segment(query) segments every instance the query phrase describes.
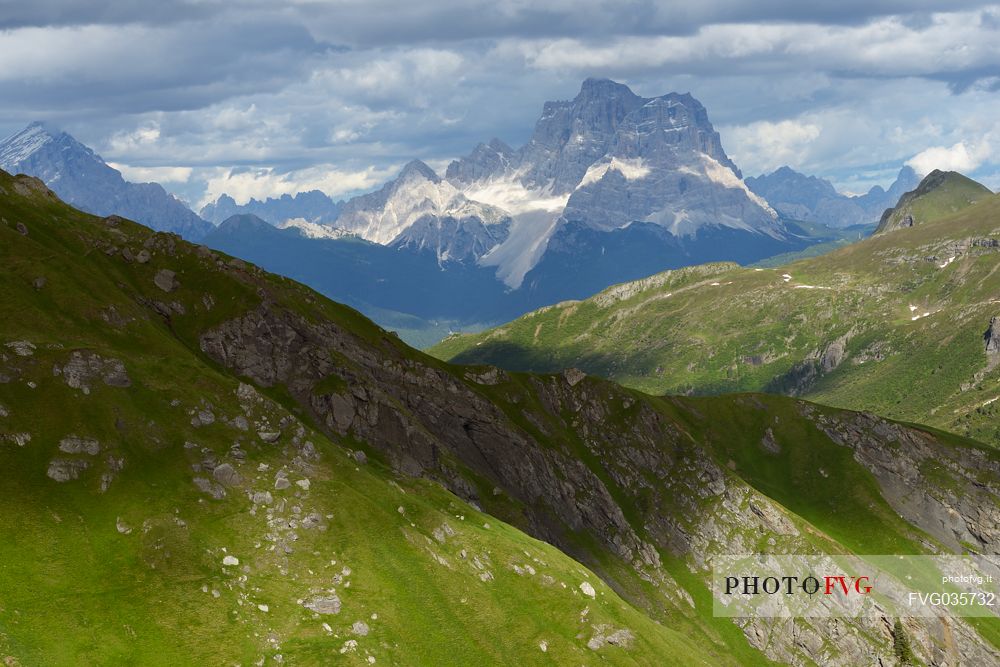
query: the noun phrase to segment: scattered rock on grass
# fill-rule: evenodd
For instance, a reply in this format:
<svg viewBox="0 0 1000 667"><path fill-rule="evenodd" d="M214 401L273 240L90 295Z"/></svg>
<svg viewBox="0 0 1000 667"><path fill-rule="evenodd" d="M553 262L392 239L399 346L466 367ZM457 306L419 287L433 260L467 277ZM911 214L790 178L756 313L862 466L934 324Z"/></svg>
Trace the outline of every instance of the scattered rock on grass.
<svg viewBox="0 0 1000 667"><path fill-rule="evenodd" d="M231 464L224 463L217 466L213 471L213 478L222 485L229 487L238 486L242 481L241 477Z"/></svg>
<svg viewBox="0 0 1000 667"><path fill-rule="evenodd" d="M174 271L167 269L161 269L156 274L154 278L154 284L163 291L169 293L174 291L179 285Z"/></svg>
<svg viewBox="0 0 1000 667"><path fill-rule="evenodd" d="M89 467L89 462L82 460L55 459L50 462L47 471L47 476L52 479L60 483L78 479L81 473Z"/></svg>
<svg viewBox="0 0 1000 667"><path fill-rule="evenodd" d="M100 444L96 439L79 437L80 436L70 435L61 440L59 446L59 450L65 453L74 454L87 454L95 457L101 450Z"/></svg>
<svg viewBox="0 0 1000 667"><path fill-rule="evenodd" d="M302 605L306 608L318 614L325 615L330 615L339 614L341 607L341 602L339 598L336 594L328 594L328 595L313 597L303 601Z"/></svg>

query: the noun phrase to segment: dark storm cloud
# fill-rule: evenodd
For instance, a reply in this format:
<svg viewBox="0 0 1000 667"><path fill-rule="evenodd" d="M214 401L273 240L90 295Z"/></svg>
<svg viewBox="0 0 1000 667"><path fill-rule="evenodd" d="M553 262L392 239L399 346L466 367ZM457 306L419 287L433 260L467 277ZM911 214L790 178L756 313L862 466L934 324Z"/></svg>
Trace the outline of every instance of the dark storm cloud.
<svg viewBox="0 0 1000 667"><path fill-rule="evenodd" d="M953 11L988 6L980 0L841 0L837 2L790 2L786 0L703 0L699 1L627 0L609 3L604 0L551 0L547 2L529 2L525 0L442 0L408 3L391 0L304 0L286 5L265 0L117 0L98 2L91 0L0 0L0 29L15 27L138 23L154 25L206 19L222 14L247 16L256 13L279 13L298 16L302 21L342 41L367 46L506 37L538 38L542 37L665 34L689 34L708 24L740 22L794 22L857 25L873 18L897 14L911 16L916 20L932 12Z"/></svg>
<svg viewBox="0 0 1000 667"><path fill-rule="evenodd" d="M220 10L222 6L214 3L184 0L159 0L152 2L145 0L134 0L102 2L75 0L0 0L0 29L49 26L140 23L147 24L168 24L182 21L207 18Z"/></svg>
<svg viewBox="0 0 1000 667"><path fill-rule="evenodd" d="M120 26L90 25L81 27L29 28L0 34L0 61L6 71L0 74L0 95L7 112L36 109L71 110L75 113L131 113L199 108L234 96L278 90L307 74L313 58L332 51L330 46L317 43L303 26L290 22L236 21L189 22L173 27L134 25Z"/></svg>
<svg viewBox="0 0 1000 667"><path fill-rule="evenodd" d="M843 0L839 2L802 2L783 0L718 0L690 1L626 0L619 2L600 0L558 0L554 2L527 2L523 0L443 0L421 3L400 3L393 0L370 0L365 2L306 2L299 5L301 11L313 17L314 28L329 39L361 46L393 45L433 41L447 42L472 38L506 38L606 37L616 35L686 35L710 24L772 22L859 25L873 18L901 14L921 20L932 12L972 9L990 5L980 0Z"/></svg>

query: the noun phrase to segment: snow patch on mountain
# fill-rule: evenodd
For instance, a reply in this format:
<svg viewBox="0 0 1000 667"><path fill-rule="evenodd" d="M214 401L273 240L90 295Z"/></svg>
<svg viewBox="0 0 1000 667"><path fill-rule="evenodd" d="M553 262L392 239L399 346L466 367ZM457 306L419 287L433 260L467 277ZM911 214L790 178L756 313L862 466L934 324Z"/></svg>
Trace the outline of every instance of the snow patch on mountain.
<svg viewBox="0 0 1000 667"><path fill-rule="evenodd" d="M467 197L509 212L512 219L507 239L479 259L480 265L497 267L497 278L510 288L515 289L520 287L526 274L536 265L545 251L549 240L558 228L561 215L569 199L569 194L552 194L551 185L540 189L529 189L521 182L519 173L509 173L496 178L478 182L464 188Z"/></svg>
<svg viewBox="0 0 1000 667"><path fill-rule="evenodd" d="M621 174L628 180L636 180L644 178L651 173L651 169L643 162L642 158L624 158L612 157L609 161L596 163L587 170L577 189L600 180L610 171L616 171Z"/></svg>
<svg viewBox="0 0 1000 667"><path fill-rule="evenodd" d="M337 227L356 234L367 240L384 245L392 242L421 218L428 215L436 217L449 216L458 218L480 215L491 220L502 217L504 212L489 210L478 203L471 201L449 182L441 179L428 167L421 163L420 167L408 165L396 180L388 184L379 192L353 199L346 205L336 223Z"/></svg>
<svg viewBox="0 0 1000 667"><path fill-rule="evenodd" d="M770 214L771 218L777 218L777 214L767 201L749 189L744 181L735 174L730 168L723 165L709 155L702 153L700 157L704 165L704 173L710 180L727 188L742 190L748 198Z"/></svg>
<svg viewBox="0 0 1000 667"><path fill-rule="evenodd" d="M545 251L549 241L558 228L561 221L559 211L555 211L539 209L518 214L513 217L508 238L505 242L495 247L479 260L480 265L497 267L497 278L510 288L515 289L520 287L526 275L538 262Z"/></svg>
<svg viewBox="0 0 1000 667"><path fill-rule="evenodd" d="M0 168L10 172L15 170L18 164L26 160L44 146L55 140L53 135L41 122L33 122L23 130L5 140L0 146Z"/></svg>
<svg viewBox="0 0 1000 667"><path fill-rule="evenodd" d="M498 178L477 182L462 189L464 194L470 199L497 207L515 215L542 211L546 212L557 213L563 210L568 200L569 194L553 195L550 187L539 189L528 189L520 180L520 175L515 173Z"/></svg>
<svg viewBox="0 0 1000 667"><path fill-rule="evenodd" d="M313 239L338 239L355 235L343 229L308 221L302 218L289 219L277 225L277 229L296 229L302 237Z"/></svg>

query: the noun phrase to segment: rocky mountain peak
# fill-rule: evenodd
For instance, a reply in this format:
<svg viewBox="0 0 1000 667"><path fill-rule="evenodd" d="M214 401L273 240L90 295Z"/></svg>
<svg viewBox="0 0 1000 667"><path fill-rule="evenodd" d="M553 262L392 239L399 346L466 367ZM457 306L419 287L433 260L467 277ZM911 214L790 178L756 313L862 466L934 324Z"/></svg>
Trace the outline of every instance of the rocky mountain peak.
<svg viewBox="0 0 1000 667"><path fill-rule="evenodd" d="M397 182L401 182L410 180L414 178L421 178L436 183L440 183L441 179L434 170L425 163L417 158L407 163L403 168L397 178Z"/></svg>
<svg viewBox="0 0 1000 667"><path fill-rule="evenodd" d="M397 177L375 192L353 198L345 204L336 222L338 228L379 244L399 244L420 249L433 248L442 260L477 259L506 236L506 214L501 210L468 199L450 182L440 178L430 167L420 160L413 160L406 164ZM503 224L503 231L487 231L486 227ZM470 234L476 240L467 242L456 237Z"/></svg>
<svg viewBox="0 0 1000 667"><path fill-rule="evenodd" d="M575 188L591 165L606 153L616 130L625 117L644 103L644 99L634 94L628 87L606 79L587 79L576 97L570 102L547 102L530 141L521 151L521 163L526 169L524 180L529 187L550 187L553 193L569 193Z"/></svg>
<svg viewBox="0 0 1000 667"><path fill-rule="evenodd" d="M468 157L452 161L447 168L446 175L447 180L458 183L468 183L487 178L492 175L508 171L515 157L515 150L498 138L494 138L488 144L481 143L476 146Z"/></svg>
<svg viewBox="0 0 1000 667"><path fill-rule="evenodd" d="M707 110L701 103L689 94L670 93L659 97L645 100L643 105L624 118L611 143L611 154L623 157L636 157L651 160L664 160L675 163L685 158L679 153L688 152L704 154L733 171L739 179L743 175L722 148L721 140L708 118Z"/></svg>
<svg viewBox="0 0 1000 667"><path fill-rule="evenodd" d="M616 97L621 97L631 99L640 99L627 85L619 83L607 78L601 78L589 77L583 81L580 91L574 101L578 102L588 100L603 100Z"/></svg>
<svg viewBox="0 0 1000 667"><path fill-rule="evenodd" d="M897 197L914 188L921 181L920 177L912 167L905 165L900 170L895 180L891 185L886 194Z"/></svg>
<svg viewBox="0 0 1000 667"><path fill-rule="evenodd" d="M786 165L771 173L745 179L751 189L765 197L775 206L789 208L788 204L799 204L812 209L817 208L824 199L841 197L829 180L801 173Z"/></svg>
<svg viewBox="0 0 1000 667"><path fill-rule="evenodd" d="M56 192L61 199L88 212L101 216L118 215L141 222L158 230L176 232L195 240L202 238L212 227L156 183L137 184L126 181L120 172L110 166L91 149L67 133L42 122L35 122L0 144L0 168L12 173L24 173L39 178Z"/></svg>
<svg viewBox="0 0 1000 667"><path fill-rule="evenodd" d="M782 216L788 219L815 222L835 227L845 227L876 222L885 209L894 205L904 193L913 189L920 181L911 167L903 167L888 190L876 184L865 195L848 195L838 192L831 182L823 178L803 174L786 165L769 174L746 178L745 182L750 189L767 200Z"/></svg>
<svg viewBox="0 0 1000 667"><path fill-rule="evenodd" d="M95 156L91 150L60 129L44 121L34 121L20 131L0 143L0 168L13 173L18 171L19 166L47 146L58 143L70 148L85 156Z"/></svg>
<svg viewBox="0 0 1000 667"><path fill-rule="evenodd" d="M514 149L498 138L494 138L487 144L488 148L501 155L510 155L514 153Z"/></svg>

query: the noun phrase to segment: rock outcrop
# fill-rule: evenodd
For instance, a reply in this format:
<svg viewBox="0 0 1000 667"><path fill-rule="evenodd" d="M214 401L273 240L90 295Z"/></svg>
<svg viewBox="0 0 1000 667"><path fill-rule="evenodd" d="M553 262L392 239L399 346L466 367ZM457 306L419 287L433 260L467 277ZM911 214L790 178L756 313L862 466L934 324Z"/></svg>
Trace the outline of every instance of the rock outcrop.
<svg viewBox="0 0 1000 667"><path fill-rule="evenodd" d="M985 351L989 354L1000 354L1000 323L995 316L991 318L989 326L983 336L985 344Z"/></svg>
<svg viewBox="0 0 1000 667"><path fill-rule="evenodd" d="M109 387L122 388L127 388L131 386L131 380L122 361L112 358L106 358L91 351L73 351L65 365L53 368L53 374L60 375L69 387L81 390L85 393L89 393L95 381L99 380Z"/></svg>

